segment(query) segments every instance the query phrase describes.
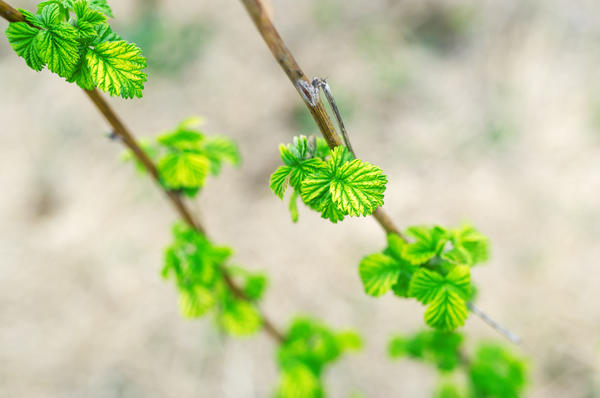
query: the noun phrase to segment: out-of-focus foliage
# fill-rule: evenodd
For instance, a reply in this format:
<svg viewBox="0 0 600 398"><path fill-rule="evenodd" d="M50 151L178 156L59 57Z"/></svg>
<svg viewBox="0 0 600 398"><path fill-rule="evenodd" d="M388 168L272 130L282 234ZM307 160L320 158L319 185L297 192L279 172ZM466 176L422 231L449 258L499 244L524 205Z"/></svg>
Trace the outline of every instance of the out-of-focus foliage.
<svg viewBox="0 0 600 398"><path fill-rule="evenodd" d="M278 362L281 373L279 386L275 395L278 398L322 398L326 396L323 381L323 376L325 369L347 351L360 349L362 344L360 337L353 331L335 332L323 323L307 318L297 318L292 323L286 335L285 340L278 350Z"/></svg>

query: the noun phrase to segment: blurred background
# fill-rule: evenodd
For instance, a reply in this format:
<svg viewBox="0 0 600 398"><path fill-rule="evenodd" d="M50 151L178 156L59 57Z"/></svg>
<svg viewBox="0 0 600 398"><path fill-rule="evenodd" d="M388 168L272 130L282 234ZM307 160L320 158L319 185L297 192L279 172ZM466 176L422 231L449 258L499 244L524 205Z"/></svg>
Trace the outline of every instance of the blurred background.
<svg viewBox="0 0 600 398"><path fill-rule="evenodd" d="M473 270L473 276L480 289L478 306L524 338L517 351L530 360L531 378L528 397L600 397L600 389L600 27L600 5L594 0L465 0L272 0L276 26L308 76L328 77L359 156L383 168L390 178L384 206L399 225L435 223L454 227L467 219L492 240L492 261ZM1 37L0 52L0 397L267 397L276 385L275 348L265 334L235 341L219 335L210 320L186 321L179 316L174 285L160 279L162 249L169 244L174 212L156 187L118 159L123 148L107 139L108 127L80 90L48 72L30 71ZM349 219L335 226L302 207L299 224L291 224L286 206L269 191L268 177L280 162L277 145L300 133L317 132L293 87L277 66L238 0L112 1L115 30L141 47L149 62L149 79L142 100L109 100L138 137L153 136L193 114L206 117L205 133L229 135L238 141L245 161L239 170L227 168L219 179L211 179L193 208L202 218L215 241L235 247L235 262L267 273L272 280L263 307L282 328L296 314L310 314L338 328L357 328L367 341L362 353L345 356L325 377L333 398L360 392L368 397L430 397L437 377L433 368L407 360L389 361L385 352L391 334L416 332L423 326L423 307L415 301L368 297L363 292L357 269L362 256L385 247L385 237L373 219ZM482 339L503 339L476 317L470 317L465 328L470 346ZM33 9L35 2L13 0L12 6Z"/></svg>

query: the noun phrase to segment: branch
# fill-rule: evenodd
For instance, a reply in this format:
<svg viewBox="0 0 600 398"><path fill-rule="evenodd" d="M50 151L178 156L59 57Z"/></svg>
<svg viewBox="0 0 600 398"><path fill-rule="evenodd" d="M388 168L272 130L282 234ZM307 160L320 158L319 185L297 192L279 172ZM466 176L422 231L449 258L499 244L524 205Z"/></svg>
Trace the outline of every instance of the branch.
<svg viewBox="0 0 600 398"><path fill-rule="evenodd" d="M301 69L292 54L279 35L270 18L266 9L261 0L241 0L262 37L266 43L274 57L297 90L331 149L343 144L338 136L335 132L335 128L319 97L314 95L310 90L313 86ZM379 208L372 214L386 233L394 233L406 239L388 216L383 209Z"/></svg>
<svg viewBox="0 0 600 398"><path fill-rule="evenodd" d="M134 155L144 166L158 186L163 190L179 215L187 224L201 234L206 236L206 230L199 221L195 220L187 206L181 199L178 193L167 189L161 184L159 173L155 165L139 145L135 138L126 127L107 102L106 102L97 89L91 90L83 90L113 129L115 135L121 138L124 145L132 151ZM24 16L5 2L0 0L0 16L11 22L26 22ZM268 335L274 339L277 343L282 343L285 339L283 335L273 324L263 311L259 310L264 328ZM248 300L239 286L238 287L223 266L220 268L227 285L236 296L241 299Z"/></svg>
<svg viewBox="0 0 600 398"><path fill-rule="evenodd" d="M311 85L290 51L282 40L272 22L262 0L241 0L257 29L273 55L297 90L331 149L342 144L322 103L319 96L310 91ZM372 214L386 233L393 233L398 235L408 244L408 239L401 232L388 215L381 207ZM474 314L478 316L485 322L513 342L519 342L518 337L494 321L469 302L469 307Z"/></svg>

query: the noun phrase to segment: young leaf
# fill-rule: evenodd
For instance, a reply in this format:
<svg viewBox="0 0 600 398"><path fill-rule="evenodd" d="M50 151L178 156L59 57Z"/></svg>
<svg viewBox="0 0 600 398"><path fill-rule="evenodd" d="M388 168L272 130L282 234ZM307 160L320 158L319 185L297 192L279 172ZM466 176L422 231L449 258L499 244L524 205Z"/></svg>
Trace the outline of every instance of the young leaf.
<svg viewBox="0 0 600 398"><path fill-rule="evenodd" d="M468 313L465 300L467 300L470 294L470 269L466 266L455 266L445 277L438 273L424 268L419 269L414 275L410 283L409 290L409 295L416 298L424 304L429 305L425 313L425 320L428 325L438 329L449 331L463 325Z"/></svg>
<svg viewBox="0 0 600 398"><path fill-rule="evenodd" d="M209 290L202 286L193 286L195 287L183 289L180 291L179 302L179 306L182 316L186 318L198 318L202 316L215 305L215 301L214 297Z"/></svg>
<svg viewBox="0 0 600 398"><path fill-rule="evenodd" d="M268 281L266 276L261 274L252 274L247 276L243 289L244 293L248 299L254 301L258 301L262 296L267 286Z"/></svg>
<svg viewBox="0 0 600 398"><path fill-rule="evenodd" d="M210 161L210 170L212 175L218 175L221 169L222 163L225 162L229 163L235 166L239 165L241 160L240 154L237 146L235 142L227 137L219 136L208 136L202 143L202 150Z"/></svg>
<svg viewBox="0 0 600 398"><path fill-rule="evenodd" d="M252 305L245 301L234 299L226 300L225 305L218 317L218 323L226 332L234 336L246 336L252 334L261 328L262 321L258 312Z"/></svg>
<svg viewBox="0 0 600 398"><path fill-rule="evenodd" d="M487 260L489 256L489 243L487 238L476 230L470 225L467 224L457 229L451 230L449 236L452 243L452 249L442 254L443 258L455 264L474 265Z"/></svg>
<svg viewBox="0 0 600 398"><path fill-rule="evenodd" d="M81 55L79 63L76 66L74 72L71 77L66 81L71 82L75 82L77 85L86 90L91 90L95 88L95 84L92 78L90 69L89 69L85 55L85 48L83 48L83 52Z"/></svg>
<svg viewBox="0 0 600 398"><path fill-rule="evenodd" d="M308 367L300 363L296 363L283 369L277 392L275 394L275 398L323 398L323 387L319 377L312 372Z"/></svg>
<svg viewBox="0 0 600 398"><path fill-rule="evenodd" d="M460 364L461 358L459 350L463 340L461 334L436 331L423 331L410 336L398 336L389 341L388 350L390 357L395 358L405 356L433 363L439 370L448 372L453 370Z"/></svg>
<svg viewBox="0 0 600 398"><path fill-rule="evenodd" d="M381 169L368 163L356 159L343 165L336 173L335 178L331 183L331 192L333 201L344 211L353 216L366 215L370 214L378 207L383 206L383 194L385 190L387 182L387 178L383 175Z"/></svg>
<svg viewBox="0 0 600 398"><path fill-rule="evenodd" d="M285 165L280 167L270 176L270 187L277 196L282 200L288 186L289 180L289 175L292 168L289 166Z"/></svg>
<svg viewBox="0 0 600 398"><path fill-rule="evenodd" d="M434 298L426 310L425 315L425 322L430 326L443 331L451 331L463 325L468 315L468 310L464 300L457 291L447 288L443 288Z"/></svg>
<svg viewBox="0 0 600 398"><path fill-rule="evenodd" d="M79 61L79 47L77 31L72 25L61 21L61 15L59 6L54 3L43 8L39 17L43 28L38 35L36 44L39 50L40 57L47 65L48 69L62 77L70 78L74 71Z"/></svg>
<svg viewBox="0 0 600 398"><path fill-rule="evenodd" d="M102 13L108 17L112 18L114 17L112 11L110 7L107 3L107 0L88 0L89 4L91 8L98 11Z"/></svg>
<svg viewBox="0 0 600 398"><path fill-rule="evenodd" d="M133 44L122 41L109 41L100 43L93 48L89 48L86 55L87 61L90 68L92 77L97 87L113 96L120 96L124 98L142 97L142 92L147 75L141 71L146 67L146 60L141 54L141 50Z"/></svg>
<svg viewBox="0 0 600 398"><path fill-rule="evenodd" d="M203 186L207 175L209 171L210 164L206 157L202 155L190 152L175 152L165 155L159 162L158 167L160 175L167 187L174 189L198 188Z"/></svg>
<svg viewBox="0 0 600 398"><path fill-rule="evenodd" d="M380 169L357 159L350 162L345 161L346 148L341 146L335 148L327 164L327 168L319 168L302 182L301 193L303 201L313 208L319 207L324 208L323 201L332 201L341 212L354 216L366 215L372 213L375 209L383 204L383 194L387 180Z"/></svg>
<svg viewBox="0 0 600 398"><path fill-rule="evenodd" d="M448 239L446 230L438 226L432 228L422 227L412 227L407 230L408 235L416 239L416 242L409 244L404 247L403 254L404 257L413 264L418 265L426 262L441 253Z"/></svg>
<svg viewBox="0 0 600 398"><path fill-rule="evenodd" d="M86 39L97 36L96 26L105 22L106 20L106 16L100 12L95 10L89 6L88 0L79 0L73 5L73 10L77 18L76 21L76 27L79 34L82 39Z"/></svg>
<svg viewBox="0 0 600 398"><path fill-rule="evenodd" d="M469 377L474 397L496 397L517 398L521 397L524 388L527 382L527 367L525 361L515 355L506 349L496 344L484 343L479 346L469 367Z"/></svg>
<svg viewBox="0 0 600 398"><path fill-rule="evenodd" d="M57 7L59 11L59 14L63 19L65 21L69 19L69 10L73 8L74 0L47 0L42 2L38 4L38 14L42 13L43 10L46 6L53 5Z"/></svg>
<svg viewBox="0 0 600 398"><path fill-rule="evenodd" d="M34 70L41 71L45 65L44 61L41 57L37 43L38 34L42 32L38 29L30 26L24 22L10 22L5 33L10 44L16 53L23 58L28 66Z"/></svg>
<svg viewBox="0 0 600 398"><path fill-rule="evenodd" d="M114 41L122 41L123 39L111 29L110 24L105 23L94 26L97 33L93 41L92 40L92 45L97 45L103 42Z"/></svg>
<svg viewBox="0 0 600 398"><path fill-rule="evenodd" d="M383 295L396 283L401 272L400 266L393 258L381 253L377 253L364 257L359 266L359 272L366 293L375 297Z"/></svg>

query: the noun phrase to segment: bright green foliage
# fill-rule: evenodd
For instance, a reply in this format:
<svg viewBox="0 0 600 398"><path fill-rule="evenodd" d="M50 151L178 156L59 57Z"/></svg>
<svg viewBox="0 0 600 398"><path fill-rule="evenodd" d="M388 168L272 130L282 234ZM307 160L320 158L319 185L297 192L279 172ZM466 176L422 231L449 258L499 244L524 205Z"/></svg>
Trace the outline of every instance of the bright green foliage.
<svg viewBox="0 0 600 398"><path fill-rule="evenodd" d="M330 158L327 162L327 167L320 167L316 173L303 180L301 191L302 199L313 208L317 206L323 208L323 202L333 202L339 210L346 214L353 216L364 216L372 213L375 209L383 204L383 194L385 190L387 179L380 169L370 164L357 159L346 161L347 151L345 147L339 146L333 150Z"/></svg>
<svg viewBox="0 0 600 398"><path fill-rule="evenodd" d="M107 16L111 17L112 13L105 0L50 0L39 3L36 15L24 10L19 10L28 22L11 22L6 31L6 35L15 52L24 59L28 66L37 71L41 71L45 65L49 70L87 90L97 87L111 95L126 98L141 97L144 83L148 78L142 71L146 66L146 61L138 47L121 39L113 33L106 21Z"/></svg>
<svg viewBox="0 0 600 398"><path fill-rule="evenodd" d="M434 395L434 398L462 398L466 396L462 393L460 387L453 383L445 382L438 386Z"/></svg>
<svg viewBox="0 0 600 398"><path fill-rule="evenodd" d="M388 348L389 355L393 358L404 357L408 357L425 361L433 364L441 371L453 371L460 363L460 356L459 349L462 343L463 338L460 334L435 331L424 331L408 337L400 336L394 337L390 342Z"/></svg>
<svg viewBox="0 0 600 398"><path fill-rule="evenodd" d="M89 0L89 3L91 8L100 12L104 14L108 17L112 18L113 14L111 9L107 2L107 0Z"/></svg>
<svg viewBox="0 0 600 398"><path fill-rule="evenodd" d="M182 315L187 318L199 318L212 311L216 317L217 325L231 335L240 336L252 334L260 328L262 323L261 318L253 303L259 300L263 293L267 283L264 275L254 274L239 267L228 268L225 264L232 254L232 250L227 247L219 247L214 245L201 234L186 226L177 223L173 230L174 242L165 250L165 264L161 273L165 279L173 279L179 292L179 304ZM241 281L243 297L238 297L231 290L225 280L224 272L228 272L227 276Z"/></svg>
<svg viewBox="0 0 600 398"><path fill-rule="evenodd" d="M525 362L503 347L493 344L488 343L480 345L475 354L474 358L471 362L469 368L469 376L474 398L516 398L520 397L526 384L526 375L527 371Z"/></svg>
<svg viewBox="0 0 600 398"><path fill-rule="evenodd" d="M467 302L474 299L475 289L471 284L470 266L485 260L488 255L488 240L468 224L456 229L448 229L438 226L429 227L423 226L409 227L405 234L410 237L409 241L395 234L388 234L388 247L382 252L369 255L363 258L359 266L359 273L367 295L380 296L392 289L398 297L413 297L426 306L425 321L429 326L442 331L451 331L463 325L468 315Z"/></svg>
<svg viewBox="0 0 600 398"><path fill-rule="evenodd" d="M522 396L524 388L527 382L527 367L525 361L498 344L488 343L480 343L472 357L468 357L463 346L463 337L456 333L446 333L435 331L424 331L411 336L396 336L389 342L389 353L392 358L407 357L435 365L440 373L440 385L434 394L434 398L518 398ZM462 378L454 377L459 370L467 374L467 384L459 383Z"/></svg>
<svg viewBox="0 0 600 398"><path fill-rule="evenodd" d="M466 302L470 295L470 269L466 266L455 266L445 277L437 272L422 268L416 272L411 280L409 287L409 295L416 298L424 304L429 304L425 314L425 320L428 325L441 330L453 330L458 327L463 325L468 313Z"/></svg>
<svg viewBox="0 0 600 398"><path fill-rule="evenodd" d="M346 350L358 350L361 346L361 339L353 332L335 333L322 323L306 318L300 318L293 321L284 341L278 349L278 361L281 372L279 387L275 395L278 398L322 398L326 396L323 385L323 374L326 366L337 360Z"/></svg>
<svg viewBox="0 0 600 398"><path fill-rule="evenodd" d="M403 254L407 260L416 265L424 263L438 255L440 255L447 241L447 233L445 229L436 225L431 229L427 227L419 226L417 227L411 227L406 230L408 235L416 240L415 242L405 246Z"/></svg>
<svg viewBox="0 0 600 398"><path fill-rule="evenodd" d="M402 257L402 247L405 245L399 236L392 234L388 234L388 248L382 253L376 253L363 258L359 266L359 271L366 293L373 296L382 296L392 288L396 295L406 297L408 292L408 286L413 274L418 269Z"/></svg>
<svg viewBox="0 0 600 398"><path fill-rule="evenodd" d="M295 193L299 194L305 204L311 208L321 213L322 217L334 222L342 221L346 215L353 216L364 216L372 213L375 209L383 204L383 196L387 180L380 169L375 166L352 157L345 147L338 147L331 151L327 149L324 140L309 140L304 136L294 137L293 144L280 146L280 153L284 165L278 168L271 177L270 186L273 192L282 199L289 184ZM294 219L293 207L290 207Z"/></svg>
<svg viewBox="0 0 600 398"><path fill-rule="evenodd" d="M181 191L191 197L195 196L204 185L208 175L219 175L224 161L237 166L240 162L240 156L236 144L228 138L220 136L207 136L195 127L202 121L198 118L189 118L180 123L174 130L164 133L158 136L155 144L146 143L143 148L150 157L157 162L157 166L162 182L168 189ZM128 160L134 158L129 151L124 158ZM138 167L144 167L138 163Z"/></svg>
<svg viewBox="0 0 600 398"><path fill-rule="evenodd" d="M45 62L42 58L36 45L38 38L39 29L30 26L26 23L11 23L6 31L6 35L15 52L24 59L29 67L37 71L41 71L45 65Z"/></svg>
<svg viewBox="0 0 600 398"><path fill-rule="evenodd" d="M462 227L449 231L449 239L453 247L441 256L446 260L456 264L463 264L472 266L487 261L489 254L489 243L487 238L469 225L465 223Z"/></svg>
<svg viewBox="0 0 600 398"><path fill-rule="evenodd" d="M96 45L92 48L88 48L86 54L86 61L89 68L92 79L98 87L114 96L121 96L125 98L141 97L143 88L147 77L142 71L146 66L146 60L142 55L140 49L133 44L123 41L107 41Z"/></svg>

